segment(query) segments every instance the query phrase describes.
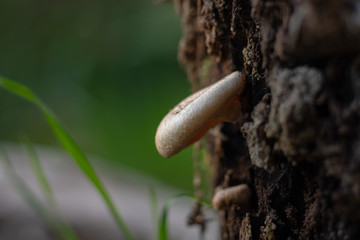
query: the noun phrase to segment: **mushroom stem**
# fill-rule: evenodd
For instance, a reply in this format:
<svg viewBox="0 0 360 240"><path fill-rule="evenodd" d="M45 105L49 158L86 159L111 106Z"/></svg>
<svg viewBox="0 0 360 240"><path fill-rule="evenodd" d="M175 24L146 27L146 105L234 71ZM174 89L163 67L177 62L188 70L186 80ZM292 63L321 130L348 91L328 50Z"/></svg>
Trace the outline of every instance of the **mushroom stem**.
<svg viewBox="0 0 360 240"><path fill-rule="evenodd" d="M204 135L208 129L223 121L234 121L238 119L241 114L241 106L238 97L242 92L246 81L240 72L234 72L210 86L198 91L183 100L164 117L157 130L155 138L156 146L160 154L167 158L176 154L186 147L190 145Z"/></svg>

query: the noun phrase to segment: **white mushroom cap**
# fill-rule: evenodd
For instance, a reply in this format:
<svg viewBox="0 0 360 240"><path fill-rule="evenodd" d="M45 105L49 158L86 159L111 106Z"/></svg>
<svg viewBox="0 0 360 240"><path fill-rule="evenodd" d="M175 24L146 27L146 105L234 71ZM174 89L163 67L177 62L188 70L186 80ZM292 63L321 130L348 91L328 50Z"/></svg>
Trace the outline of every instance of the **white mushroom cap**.
<svg viewBox="0 0 360 240"><path fill-rule="evenodd" d="M219 210L224 210L229 208L233 204L235 204L245 210L250 206L251 192L250 187L246 184L239 184L241 185L233 186L228 188L222 189L217 191L213 197L212 201L212 205L214 209Z"/></svg>
<svg viewBox="0 0 360 240"><path fill-rule="evenodd" d="M164 157L168 158L176 154L189 145L191 141L197 134L201 133L203 128L208 125L213 125L221 121L233 121L238 118L240 111L240 104L236 96L243 91L245 81L240 72L233 72L233 73L220 80L212 85L197 92L186 98L175 107L164 117L157 130L155 141L158 152Z"/></svg>

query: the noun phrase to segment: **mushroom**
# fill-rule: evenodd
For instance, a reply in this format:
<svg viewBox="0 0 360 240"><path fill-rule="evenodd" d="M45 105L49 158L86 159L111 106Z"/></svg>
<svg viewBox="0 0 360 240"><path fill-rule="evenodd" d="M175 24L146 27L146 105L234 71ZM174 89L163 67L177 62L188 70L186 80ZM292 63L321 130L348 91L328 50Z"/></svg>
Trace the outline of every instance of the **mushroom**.
<svg viewBox="0 0 360 240"><path fill-rule="evenodd" d="M241 73L236 71L225 77L212 85L200 90L186 98L171 110L163 119L158 127L155 139L156 146L158 151L163 157L168 158L176 154L200 138L212 127L223 121L230 122L238 120L241 115L241 107L239 97L243 90L245 83L245 79Z"/></svg>
<svg viewBox="0 0 360 240"><path fill-rule="evenodd" d="M251 195L251 191L248 185L246 184L239 184L241 185L234 186L227 188L219 190L214 194L212 201L212 205L214 209L219 210L223 210L227 209L233 205L233 204L239 206L242 211L246 211L249 207L250 205Z"/></svg>

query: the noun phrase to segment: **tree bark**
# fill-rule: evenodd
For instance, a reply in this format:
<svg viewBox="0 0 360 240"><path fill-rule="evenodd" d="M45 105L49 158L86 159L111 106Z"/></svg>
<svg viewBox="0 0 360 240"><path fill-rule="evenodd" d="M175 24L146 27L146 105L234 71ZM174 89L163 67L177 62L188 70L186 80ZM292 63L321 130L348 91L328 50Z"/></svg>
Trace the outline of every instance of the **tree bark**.
<svg viewBox="0 0 360 240"><path fill-rule="evenodd" d="M183 35L179 47L179 59L184 66L195 91L236 70L241 71L246 78L246 89L241 97L244 118L236 123L224 123L215 131L208 133L206 137L215 173L213 177L213 187L222 189L245 183L252 189L251 207L246 209L234 203L220 213L222 220L222 239L359 239L360 235L360 68L360 3L355 0L302 0L174 0L177 9L183 20Z"/></svg>

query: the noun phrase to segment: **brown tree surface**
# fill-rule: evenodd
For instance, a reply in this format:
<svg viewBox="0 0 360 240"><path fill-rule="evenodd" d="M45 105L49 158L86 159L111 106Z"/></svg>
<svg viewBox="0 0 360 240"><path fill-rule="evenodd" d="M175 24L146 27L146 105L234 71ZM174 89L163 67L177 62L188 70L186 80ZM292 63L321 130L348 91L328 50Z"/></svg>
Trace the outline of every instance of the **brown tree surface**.
<svg viewBox="0 0 360 240"><path fill-rule="evenodd" d="M208 133L206 137L215 173L213 180L214 188L225 188L244 183L249 185L252 191L252 200L250 209L245 209L235 203L221 211L223 239L360 239L360 130L359 126L360 112L360 3L355 0L305 0L301 1L281 0L174 0L177 9L183 20L183 36L179 48L179 57L186 70L195 90L207 85L235 70L241 71L246 77L246 88L241 98L244 114L242 120L233 124L225 123L218 127L220 131Z"/></svg>

